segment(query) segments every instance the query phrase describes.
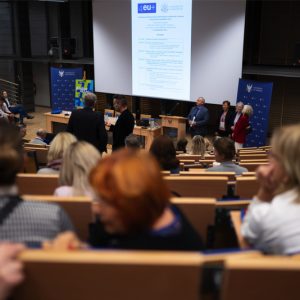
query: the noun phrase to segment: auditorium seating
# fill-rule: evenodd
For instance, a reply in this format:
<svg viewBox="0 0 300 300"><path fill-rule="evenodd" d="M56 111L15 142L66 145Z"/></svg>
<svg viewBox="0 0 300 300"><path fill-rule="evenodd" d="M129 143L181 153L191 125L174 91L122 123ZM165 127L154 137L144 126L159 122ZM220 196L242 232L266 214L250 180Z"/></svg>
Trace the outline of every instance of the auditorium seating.
<svg viewBox="0 0 300 300"><path fill-rule="evenodd" d="M56 252L37 250L30 250L21 254L20 258L24 262L26 275L24 283L17 288L14 294L14 300L28 299L33 300L61 300L65 299L80 300L84 299L95 300L110 300L115 299L130 300L134 299L153 300L164 300L168 299L177 300L198 300L200 296L202 277L203 256L197 253L131 251L80 251Z"/></svg>
<svg viewBox="0 0 300 300"><path fill-rule="evenodd" d="M241 198L251 198L256 194L258 190L259 184L255 176L251 177L252 176L243 176L236 178L236 185L235 194Z"/></svg>
<svg viewBox="0 0 300 300"><path fill-rule="evenodd" d="M58 175L54 174L29 174L20 173L17 175L16 182L19 190L19 194L23 195L23 194L46 195L53 195L53 194L55 190L58 186Z"/></svg>
<svg viewBox="0 0 300 300"><path fill-rule="evenodd" d="M90 198L84 197L58 197L54 196L32 195L25 195L23 200L38 201L45 201L51 203L55 203L61 206L67 213L71 220L80 239L87 242L88 234L88 225L92 220L92 212L91 208L92 202Z"/></svg>
<svg viewBox="0 0 300 300"><path fill-rule="evenodd" d="M278 300L286 299L290 300L299 298L300 265L300 261L294 260L288 257L262 257L242 259L228 259L225 263L224 277L221 292L221 300L254 300L263 300L267 299Z"/></svg>
<svg viewBox="0 0 300 300"><path fill-rule="evenodd" d="M257 168L261 165L266 165L269 163L267 162L256 162L252 161L254 162L243 162L238 164L242 167L247 168L248 171L253 172L251 171L256 171Z"/></svg>
<svg viewBox="0 0 300 300"><path fill-rule="evenodd" d="M225 195L227 195L227 187L228 177L222 176L213 176L215 177L209 176L165 176L164 179L167 183L170 189L176 196L187 197L206 197L221 198Z"/></svg>

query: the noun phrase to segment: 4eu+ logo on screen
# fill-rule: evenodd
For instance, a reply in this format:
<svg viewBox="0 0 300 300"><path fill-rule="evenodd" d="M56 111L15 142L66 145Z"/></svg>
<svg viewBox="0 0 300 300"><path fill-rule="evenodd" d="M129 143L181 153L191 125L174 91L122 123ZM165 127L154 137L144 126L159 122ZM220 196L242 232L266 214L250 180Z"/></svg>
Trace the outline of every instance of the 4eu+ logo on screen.
<svg viewBox="0 0 300 300"><path fill-rule="evenodd" d="M139 3L138 6L138 13L156 13L156 3Z"/></svg>

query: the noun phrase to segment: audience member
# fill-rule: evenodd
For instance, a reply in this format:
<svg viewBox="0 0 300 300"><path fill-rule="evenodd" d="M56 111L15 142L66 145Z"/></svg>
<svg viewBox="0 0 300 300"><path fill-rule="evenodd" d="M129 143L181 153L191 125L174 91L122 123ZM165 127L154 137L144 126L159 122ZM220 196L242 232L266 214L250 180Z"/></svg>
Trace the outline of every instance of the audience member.
<svg viewBox="0 0 300 300"><path fill-rule="evenodd" d="M211 167L207 169L207 171L218 172L234 172L238 175L240 175L244 172L245 172L249 171L247 169L237 165L232 161L234 158L235 154L235 150L234 143L231 139L224 137L223 138L219 138L215 140L214 145L214 152L216 161L220 163L220 165Z"/></svg>
<svg viewBox="0 0 300 300"><path fill-rule="evenodd" d="M59 173L62 163L64 153L69 146L72 143L77 141L76 137L70 133L66 132L61 132L56 135L56 137L51 141L49 149L47 159L48 160L47 167L42 169L38 170L38 174L53 174L51 173L57 174Z"/></svg>
<svg viewBox="0 0 300 300"><path fill-rule="evenodd" d="M281 254L292 254L300 252L300 124L283 127L277 130L274 134L271 141L272 149L269 160L269 164L260 166L257 171L257 176L259 187L258 191L256 195L249 206L243 223L241 232L245 239L253 246L268 253Z"/></svg>
<svg viewBox="0 0 300 300"><path fill-rule="evenodd" d="M22 262L17 259L21 251L24 250L24 246L21 244L2 243L0 246L0 300L4 300L8 298L11 293L12 289L17 285L22 282L24 278Z"/></svg>
<svg viewBox="0 0 300 300"><path fill-rule="evenodd" d="M135 136L137 135L131 134L129 135L125 138L125 147L128 148L135 150L137 150L141 148L141 145L139 137Z"/></svg>
<svg viewBox="0 0 300 300"><path fill-rule="evenodd" d="M47 145L47 142L46 144L45 139L47 135L47 131L45 129L41 128L39 129L38 129L36 133L36 137L30 141L30 143L40 145Z"/></svg>
<svg viewBox="0 0 300 300"><path fill-rule="evenodd" d="M226 100L224 101L223 102L222 109L223 109L221 113L219 115L217 119L215 135L218 135L222 137L229 137L231 134L231 128L233 120L233 115L231 111L230 110L230 102Z"/></svg>
<svg viewBox="0 0 300 300"><path fill-rule="evenodd" d="M6 122L2 122L0 126L0 229L0 240L24 243L31 245L42 242L47 239L53 239L58 233L69 230L73 230L73 227L68 217L60 207L52 204L27 201L23 201L18 194L18 190L16 184L16 175L21 170L23 163L23 149L20 135L17 127Z"/></svg>
<svg viewBox="0 0 300 300"><path fill-rule="evenodd" d="M28 114L24 108L24 106L20 104L14 104L10 103L10 100L9 100L7 91L2 91L2 95L4 99L5 103L5 105L10 112L14 114L19 114L20 118L20 124L23 124L24 122L24 118L31 119L35 118L34 117L34 116Z"/></svg>
<svg viewBox="0 0 300 300"><path fill-rule="evenodd" d="M63 160L59 178L59 182L61 186L56 189L54 193L55 196L93 196L91 190L90 186L88 182L88 176L92 168L96 166L98 160L100 160L101 156L98 150L92 145L86 142L82 141L77 141L79 142L72 143L66 150L63 156Z"/></svg>
<svg viewBox="0 0 300 300"><path fill-rule="evenodd" d="M199 251L204 247L200 237L178 208L170 204L170 192L160 173L160 169L156 161L149 153L133 151L123 149L103 158L93 170L90 175L90 181L97 197L93 212L99 216L90 227L90 243L93 247L127 249L158 250ZM79 245L78 240L74 239L74 235L69 234L67 240L64 235L60 237L63 244L68 248ZM62 247L55 241L54 246Z"/></svg>
<svg viewBox="0 0 300 300"><path fill-rule="evenodd" d="M75 135L78 140L82 140L87 142L91 144L101 153L107 151L107 133L105 128L104 119L103 115L99 112L93 111L95 104L97 100L97 96L92 93L87 93L84 97L84 108L75 110L71 114L67 128L67 131Z"/></svg>
<svg viewBox="0 0 300 300"><path fill-rule="evenodd" d="M155 138L150 148L150 152L157 160L160 165L162 170L170 171L172 173L179 173L180 170L179 161L176 157L176 151L173 142L168 136L162 136L162 135Z"/></svg>
<svg viewBox="0 0 300 300"><path fill-rule="evenodd" d="M176 151L180 151L184 153L187 153L187 149L186 149L188 142L189 141L185 138L182 138L178 140L176 147Z"/></svg>
<svg viewBox="0 0 300 300"><path fill-rule="evenodd" d="M5 102L4 98L1 95L0 97L0 117L3 119L8 121L9 122L14 122L14 116L12 112L10 111L9 110L6 105Z"/></svg>
<svg viewBox="0 0 300 300"><path fill-rule="evenodd" d="M191 135L193 137L196 135L206 136L207 132L207 126L209 119L209 114L208 109L204 106L205 104L205 100L203 97L199 97L196 101L196 106L193 107L187 117L189 122Z"/></svg>
<svg viewBox="0 0 300 300"><path fill-rule="evenodd" d="M192 140L191 153L193 155L201 155L201 158L204 158L205 156L206 148L205 141L203 137L199 135L195 135Z"/></svg>
<svg viewBox="0 0 300 300"><path fill-rule="evenodd" d="M128 109L127 105L127 101L125 97L120 95L114 95L113 99L114 103L114 107L116 111L121 113L117 120L115 125L113 125L108 122L105 124L110 127L110 131L114 132L113 133L113 141L112 150L114 151L120 148L125 147L125 139L128 135L132 134L134 127L134 117L130 111Z"/></svg>
<svg viewBox="0 0 300 300"><path fill-rule="evenodd" d="M245 143L247 134L250 126L249 119L252 114L253 114L253 110L251 106L249 105L245 105L242 111L242 115L238 120L234 127L234 128L232 136L233 141L234 139L236 152L238 152L239 149L243 148L243 144Z"/></svg>

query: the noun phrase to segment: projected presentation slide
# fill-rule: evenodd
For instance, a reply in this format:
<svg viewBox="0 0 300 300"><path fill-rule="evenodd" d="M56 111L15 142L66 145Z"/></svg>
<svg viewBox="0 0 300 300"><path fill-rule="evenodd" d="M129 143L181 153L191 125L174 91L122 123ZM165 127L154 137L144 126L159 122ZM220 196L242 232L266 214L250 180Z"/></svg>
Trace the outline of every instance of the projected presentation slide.
<svg viewBox="0 0 300 300"><path fill-rule="evenodd" d="M171 1L161 0L153 1L131 0L131 6L132 28L132 91L133 95L183 100L190 100L190 78L191 56L191 40L192 0L177 0Z"/></svg>

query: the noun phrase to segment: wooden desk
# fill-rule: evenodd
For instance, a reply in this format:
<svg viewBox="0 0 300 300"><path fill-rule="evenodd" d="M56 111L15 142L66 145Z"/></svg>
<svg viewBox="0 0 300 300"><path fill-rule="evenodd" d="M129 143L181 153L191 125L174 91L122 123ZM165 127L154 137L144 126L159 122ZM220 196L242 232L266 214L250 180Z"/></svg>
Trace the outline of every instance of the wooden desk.
<svg viewBox="0 0 300 300"><path fill-rule="evenodd" d="M155 138L156 137L160 135L161 135L161 127L151 129L149 128L143 128L140 126L135 126L133 132L133 134L140 136L144 136L145 138L145 150L149 150L152 143Z"/></svg>
<svg viewBox="0 0 300 300"><path fill-rule="evenodd" d="M151 129L149 128L143 128L139 126L135 126L133 132L133 134L140 136L144 136L145 138L145 150L149 150L152 143L155 137L161 135L161 129L160 127ZM46 118L46 129L47 131L52 133L53 131L53 123L59 123L68 124L70 116L66 116L63 114L51 114L50 112L44 114Z"/></svg>
<svg viewBox="0 0 300 300"><path fill-rule="evenodd" d="M53 114L49 112L44 114L46 118L46 128L47 132L53 133L53 123L59 123L68 124L70 116L66 116L63 114Z"/></svg>
<svg viewBox="0 0 300 300"><path fill-rule="evenodd" d="M184 138L186 135L186 118L177 116L172 116L160 115L159 117L162 119L161 124L162 128L165 127L177 128L178 132L177 135L178 139Z"/></svg>

